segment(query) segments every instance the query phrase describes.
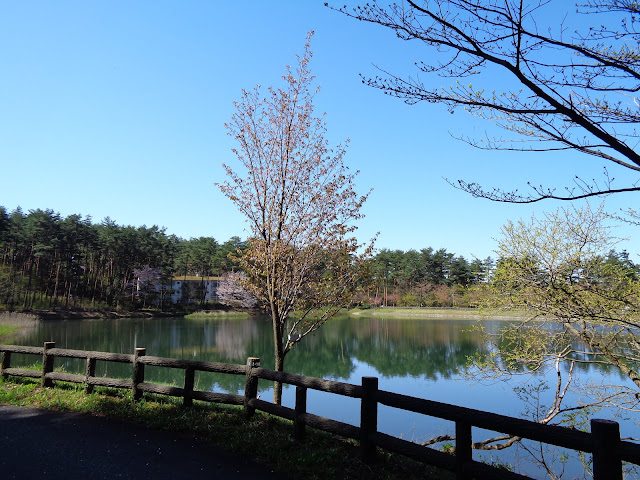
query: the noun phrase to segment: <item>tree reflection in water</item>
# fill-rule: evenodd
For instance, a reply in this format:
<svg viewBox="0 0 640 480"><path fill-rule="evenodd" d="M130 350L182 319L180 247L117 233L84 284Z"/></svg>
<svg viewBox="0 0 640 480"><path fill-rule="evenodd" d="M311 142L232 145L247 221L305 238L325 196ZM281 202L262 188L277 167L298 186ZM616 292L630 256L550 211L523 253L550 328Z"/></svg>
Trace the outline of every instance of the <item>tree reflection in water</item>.
<svg viewBox="0 0 640 480"><path fill-rule="evenodd" d="M358 317L333 319L304 342L298 344L288 357L287 372L360 384L362 376L378 376L381 389L428 399L515 416L523 416L523 406L513 392L513 384L501 382L485 384L465 379L463 374L470 356L489 351L484 336L475 329L477 321L392 319ZM125 353L132 353L136 346L146 347L148 355L219 362L244 364L248 356L260 357L264 366L274 365L271 326L268 319L258 317L245 319L225 319L189 320L177 318L61 321L47 321L23 337L12 339L15 344L41 346L44 341L54 340L57 347ZM419 440L427 437L451 432L453 427L450 423L382 406L379 410L379 429L386 433ZM357 425L359 420L359 400L309 390L308 397L308 410L313 413ZM244 376L238 376L197 373L196 388L200 390L239 393L244 391ZM177 369L150 368L145 372L147 380L183 386L184 372ZM578 373L584 378L595 381L603 379L621 383L620 376L615 372L599 370L596 366L583 365ZM98 362L97 374L124 378L131 377L131 365ZM56 359L56 365L75 373L84 373L84 362L68 359ZM485 321L481 323L488 332L497 333L507 324L503 321ZM284 387L283 404L292 408L296 389ZM262 398L270 398L272 382L260 381L259 388ZM12 364L33 365L34 357L16 357ZM637 433L624 431L628 425L622 424L623 436Z"/></svg>

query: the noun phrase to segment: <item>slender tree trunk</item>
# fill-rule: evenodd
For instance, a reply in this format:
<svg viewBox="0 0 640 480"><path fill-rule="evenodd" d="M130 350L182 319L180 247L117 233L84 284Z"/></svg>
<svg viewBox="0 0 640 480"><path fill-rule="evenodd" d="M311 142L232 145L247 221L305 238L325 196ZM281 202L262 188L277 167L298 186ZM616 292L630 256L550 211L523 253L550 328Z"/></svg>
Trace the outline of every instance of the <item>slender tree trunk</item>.
<svg viewBox="0 0 640 480"><path fill-rule="evenodd" d="M28 307L27 306L28 298L29 298L31 291L32 277L33 265L34 263L33 258L30 258L29 267L29 275L27 287L24 295L23 302L23 309Z"/></svg>
<svg viewBox="0 0 640 480"><path fill-rule="evenodd" d="M386 279L384 281L384 291L383 296L384 294L384 300L383 304L386 308L388 305L388 283Z"/></svg>
<svg viewBox="0 0 640 480"><path fill-rule="evenodd" d="M57 306L59 281L61 266L61 261L57 263L55 282L53 294L53 304L54 308Z"/></svg>
<svg viewBox="0 0 640 480"><path fill-rule="evenodd" d="M280 323L277 312L272 312L273 337L274 341L274 347L275 361L274 370L282 372L284 367L284 352L282 342L282 335ZM280 405L282 400L282 384L278 381L274 382L273 397L273 403Z"/></svg>
<svg viewBox="0 0 640 480"><path fill-rule="evenodd" d="M92 296L92 308L94 305L96 296L96 292L98 292L98 282L100 282L99 298L105 300L106 297L103 286L104 278L103 268L99 265L94 273L94 280Z"/></svg>
<svg viewBox="0 0 640 480"><path fill-rule="evenodd" d="M10 265L10 269L9 278L11 287L11 291L10 296L8 300L8 311L12 311L16 302L15 298L16 292L16 277L15 266L13 262Z"/></svg>
<svg viewBox="0 0 640 480"><path fill-rule="evenodd" d="M69 304L71 293L71 279L69 279L66 283L65 285L66 289L65 298L65 308L67 309L69 308Z"/></svg>
<svg viewBox="0 0 640 480"><path fill-rule="evenodd" d="M282 382L274 382L273 399L273 403L280 405L282 402ZM284 367L284 356L276 355L275 362L275 370L281 372L283 371Z"/></svg>

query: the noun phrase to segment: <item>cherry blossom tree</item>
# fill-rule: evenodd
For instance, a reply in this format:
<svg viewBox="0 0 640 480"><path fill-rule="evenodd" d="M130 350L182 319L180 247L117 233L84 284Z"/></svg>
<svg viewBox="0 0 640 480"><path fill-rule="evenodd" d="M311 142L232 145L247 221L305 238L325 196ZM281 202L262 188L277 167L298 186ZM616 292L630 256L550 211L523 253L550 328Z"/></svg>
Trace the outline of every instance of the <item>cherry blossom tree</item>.
<svg viewBox="0 0 640 480"><path fill-rule="evenodd" d="M232 151L238 156L239 168L224 165L229 179L218 186L246 218L250 229L249 248L240 254L240 263L247 276L244 285L271 315L276 369L283 372L285 355L298 343L352 301L364 270L362 266L372 253L373 241L368 246L360 245L354 236L356 220L362 217L360 210L368 195L357 195L354 182L357 173L351 173L343 161L345 144L330 149L326 136L326 126L323 115L315 115L313 101L318 89L312 86L313 80L309 67L312 54L309 43L313 32L309 32L306 44L295 71L287 66L282 88L269 87L265 96L260 86L250 91L243 90L241 98L235 105L236 111L225 128L240 146ZM281 384L274 385L274 403L281 403Z"/></svg>
<svg viewBox="0 0 640 480"><path fill-rule="evenodd" d="M257 300L242 284L246 279L246 275L242 272L227 272L222 277L218 285L217 291L217 295L221 303L232 307L243 308L253 308L258 304Z"/></svg>
<svg viewBox="0 0 640 480"><path fill-rule="evenodd" d="M144 308L147 304L147 300L158 294L157 288L161 280L161 270L158 268L152 268L147 266L145 267L133 270L133 281L132 286L134 295L142 299Z"/></svg>

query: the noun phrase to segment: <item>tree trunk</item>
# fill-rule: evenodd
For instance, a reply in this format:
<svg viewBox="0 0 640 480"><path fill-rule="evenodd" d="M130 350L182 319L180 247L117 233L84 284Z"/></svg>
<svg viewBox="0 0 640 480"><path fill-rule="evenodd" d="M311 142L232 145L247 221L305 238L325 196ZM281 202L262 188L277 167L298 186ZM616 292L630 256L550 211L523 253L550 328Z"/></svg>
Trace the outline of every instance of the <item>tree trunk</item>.
<svg viewBox="0 0 640 480"><path fill-rule="evenodd" d="M72 288L71 282L71 278L69 278L66 291L65 308L69 309L69 303L71 295L71 286Z"/></svg>
<svg viewBox="0 0 640 480"><path fill-rule="evenodd" d="M282 402L282 383L280 382L274 381L273 398L273 403L280 405ZM284 356L276 355L275 362L275 370L282 372L284 365Z"/></svg>
<svg viewBox="0 0 640 480"><path fill-rule="evenodd" d="M272 323L273 329L274 351L275 362L274 369L277 371L283 371L284 363L284 352L282 342L282 328L278 313L272 305ZM273 403L279 405L281 404L282 398L282 385L280 382L274 381L273 398Z"/></svg>
<svg viewBox="0 0 640 480"><path fill-rule="evenodd" d="M54 309L57 305L58 291L59 284L59 280L61 267L61 259L57 264L55 282L53 294L53 303Z"/></svg>
<svg viewBox="0 0 640 480"><path fill-rule="evenodd" d="M30 296L31 290L32 280L33 264L34 266L33 252L29 260L29 275L28 282L25 294L24 293L23 304L23 309L26 309L28 304L28 300Z"/></svg>

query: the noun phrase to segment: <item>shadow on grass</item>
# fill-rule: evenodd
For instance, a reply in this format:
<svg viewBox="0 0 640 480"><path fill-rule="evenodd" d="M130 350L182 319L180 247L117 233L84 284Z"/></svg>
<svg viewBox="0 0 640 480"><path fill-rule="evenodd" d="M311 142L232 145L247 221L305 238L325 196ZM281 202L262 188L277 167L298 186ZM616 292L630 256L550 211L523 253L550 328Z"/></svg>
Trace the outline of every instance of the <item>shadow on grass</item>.
<svg viewBox="0 0 640 480"><path fill-rule="evenodd" d="M292 441L293 423L258 411L251 419L245 419L242 407L213 404L195 401L192 407L184 408L179 399L153 394L145 394L138 402L134 402L130 391L96 386L93 393L85 394L83 385L61 382L55 382L55 388L42 389L38 380L11 377L7 380L0 380L0 403L112 417L132 421L147 427L169 430L192 435L199 440L211 442L227 450L270 465L275 469L295 478L314 479L359 479L382 480L444 479L453 478L452 474L438 470L402 456L379 451L378 460L373 467L360 462L358 442L307 428L305 442Z"/></svg>

